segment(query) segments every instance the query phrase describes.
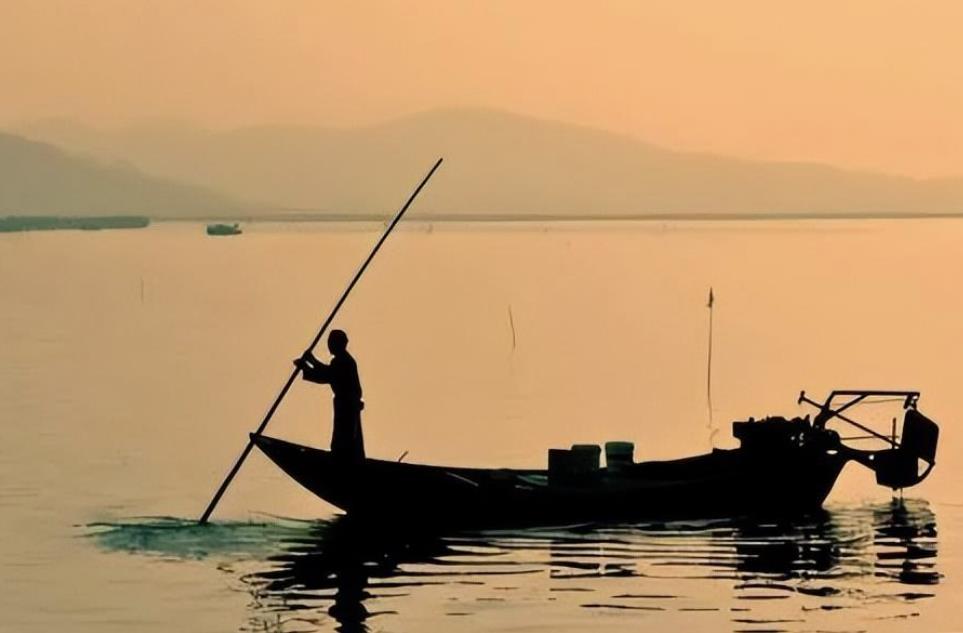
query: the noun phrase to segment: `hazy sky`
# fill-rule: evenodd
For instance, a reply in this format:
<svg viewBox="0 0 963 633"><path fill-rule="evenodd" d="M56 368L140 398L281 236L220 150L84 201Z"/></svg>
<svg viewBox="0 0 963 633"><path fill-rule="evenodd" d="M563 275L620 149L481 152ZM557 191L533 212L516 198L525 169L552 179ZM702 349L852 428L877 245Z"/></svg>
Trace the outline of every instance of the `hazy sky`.
<svg viewBox="0 0 963 633"><path fill-rule="evenodd" d="M424 109L451 106L485 106L608 128L672 147L762 158L815 160L922 176L963 175L963 3L958 0L714 1L540 2L373 2L161 0L0 0L0 124L59 115L105 125L145 118L176 118L219 127L261 123L364 124Z"/></svg>

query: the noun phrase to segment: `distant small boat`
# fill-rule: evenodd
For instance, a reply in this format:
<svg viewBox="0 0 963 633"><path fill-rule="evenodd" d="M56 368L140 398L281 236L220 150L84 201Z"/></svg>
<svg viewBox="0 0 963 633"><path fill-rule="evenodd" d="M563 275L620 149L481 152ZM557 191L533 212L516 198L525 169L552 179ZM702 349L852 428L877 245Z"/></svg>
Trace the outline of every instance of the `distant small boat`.
<svg viewBox="0 0 963 633"><path fill-rule="evenodd" d="M917 484L929 474L935 462L938 426L916 410L917 392L833 391L824 403L815 403L802 394L799 398L820 408L815 419L778 417L732 423L742 447L669 461L633 463L631 443L613 442L606 445L607 466L599 468L599 447L587 445L549 451L548 470L485 469L426 465L367 459L360 463L347 463L326 451L252 433L252 441L281 469L310 492L352 515L395 522L402 516L420 522L467 525L542 524L676 516L706 516L811 512L820 508L844 466L852 460L874 470L878 484L895 490ZM881 435L843 415L843 411L871 396L905 397L905 414L901 434ZM857 438L845 438L825 425L833 419L854 425L868 435ZM887 443L888 449L860 450L843 443L843 439L862 439L869 437ZM839 406L833 402L842 396L850 399Z"/></svg>
<svg viewBox="0 0 963 633"><path fill-rule="evenodd" d="M213 236L224 236L237 235L243 233L237 222L232 225L226 224L208 224L206 228L207 234Z"/></svg>

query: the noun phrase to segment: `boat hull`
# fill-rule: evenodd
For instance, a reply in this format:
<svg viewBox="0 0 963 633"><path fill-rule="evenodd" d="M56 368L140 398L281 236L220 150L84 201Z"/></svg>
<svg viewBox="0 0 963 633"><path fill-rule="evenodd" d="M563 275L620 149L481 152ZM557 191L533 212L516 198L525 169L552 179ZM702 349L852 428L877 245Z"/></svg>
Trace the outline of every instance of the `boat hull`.
<svg viewBox="0 0 963 633"><path fill-rule="evenodd" d="M817 510L830 492L847 458L820 449L788 448L782 451L716 450L708 454L671 461L638 463L614 473L605 469L573 481L549 483L546 470L477 469L411 464L370 459L354 464L341 461L330 452L264 436L251 436L254 443L282 470L309 491L352 516L397 521L458 525L550 524L663 517L668 518L752 514L784 514Z"/></svg>

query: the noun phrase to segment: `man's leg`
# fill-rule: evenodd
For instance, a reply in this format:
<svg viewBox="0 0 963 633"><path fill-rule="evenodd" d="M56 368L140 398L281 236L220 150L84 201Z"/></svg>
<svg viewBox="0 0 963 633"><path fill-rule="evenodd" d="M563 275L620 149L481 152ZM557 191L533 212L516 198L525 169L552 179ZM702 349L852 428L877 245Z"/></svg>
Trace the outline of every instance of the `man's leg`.
<svg viewBox="0 0 963 633"><path fill-rule="evenodd" d="M361 413L359 409L353 412L353 427L354 434L353 449L352 453L357 461L362 461L366 458L361 421Z"/></svg>
<svg viewBox="0 0 963 633"><path fill-rule="evenodd" d="M345 456L350 454L351 438L350 422L346 423L343 414L336 408L334 412L333 421L333 428L330 448L332 453L336 456Z"/></svg>

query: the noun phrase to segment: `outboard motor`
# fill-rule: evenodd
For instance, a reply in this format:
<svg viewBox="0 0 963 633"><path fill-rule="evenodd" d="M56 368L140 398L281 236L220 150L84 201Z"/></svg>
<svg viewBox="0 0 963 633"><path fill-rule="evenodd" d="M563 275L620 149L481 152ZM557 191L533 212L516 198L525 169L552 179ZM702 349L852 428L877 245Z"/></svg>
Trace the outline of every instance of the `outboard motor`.
<svg viewBox="0 0 963 633"><path fill-rule="evenodd" d="M919 392L898 391L835 390L831 393L824 403L818 403L806 397L802 391L798 400L812 405L819 409L813 424L814 429L824 429L828 422L838 420L853 426L868 434L863 439L872 438L889 444L890 448L879 450L864 450L845 445L840 446L846 456L873 470L878 484L895 490L913 486L923 481L929 474L934 466L939 435L939 429L936 423L918 411L917 407ZM901 431L898 435L894 426L893 435L886 436L846 416L842 412L874 396L903 398L904 417ZM848 398L841 404L835 404L838 398Z"/></svg>
<svg viewBox="0 0 963 633"><path fill-rule="evenodd" d="M935 456L939 433L939 428L935 423L915 409L908 409L904 417L901 440L897 447L876 452L872 456L870 467L875 471L877 484L895 489L910 487L922 482L935 465Z"/></svg>

